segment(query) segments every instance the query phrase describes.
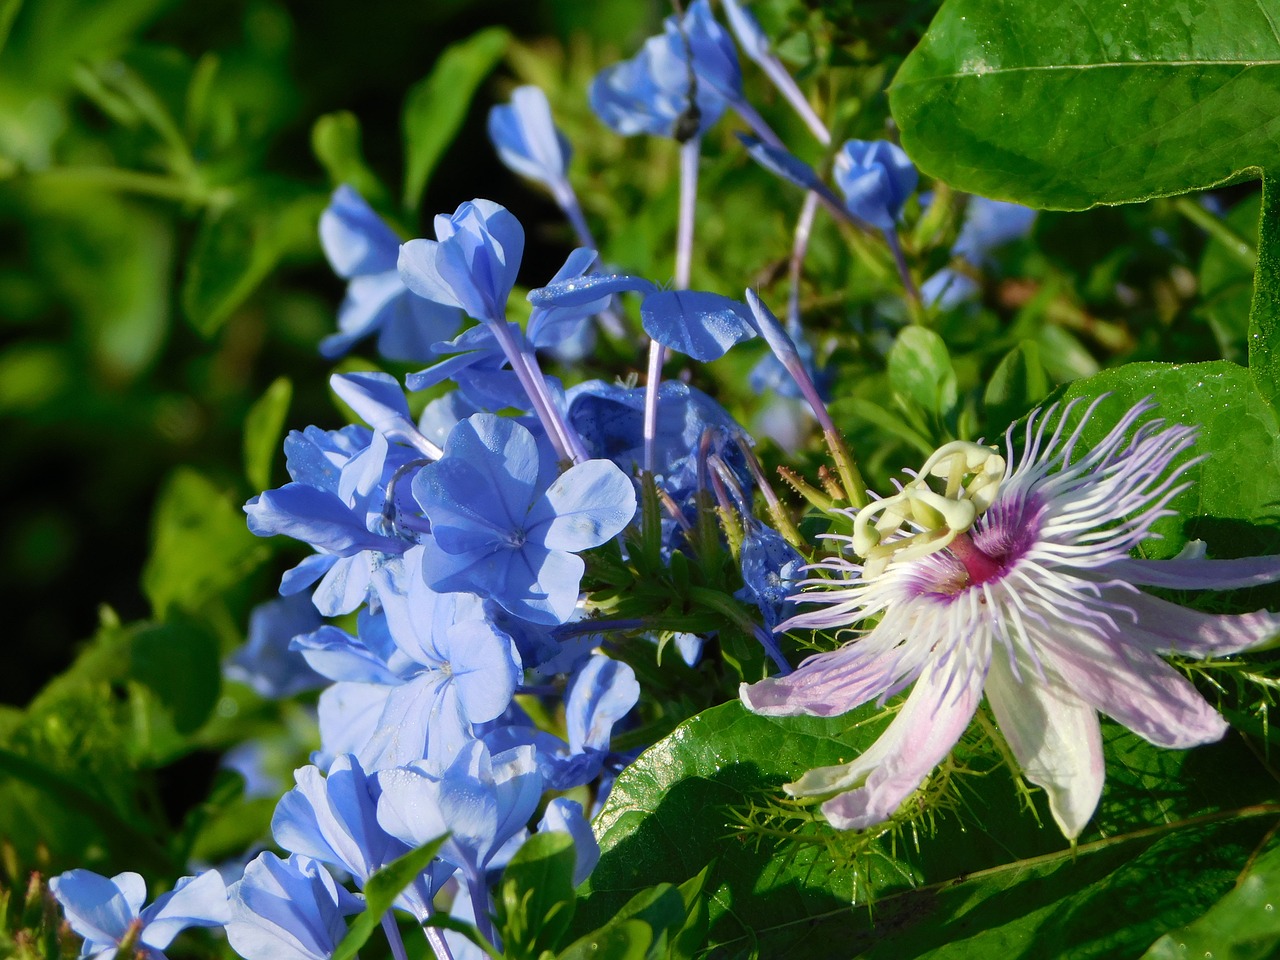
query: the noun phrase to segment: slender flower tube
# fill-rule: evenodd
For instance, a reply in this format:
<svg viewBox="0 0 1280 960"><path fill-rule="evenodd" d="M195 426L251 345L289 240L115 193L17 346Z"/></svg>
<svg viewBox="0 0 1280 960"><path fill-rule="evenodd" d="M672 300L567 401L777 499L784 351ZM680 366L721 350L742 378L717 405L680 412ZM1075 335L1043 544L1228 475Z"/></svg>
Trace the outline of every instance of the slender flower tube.
<svg viewBox="0 0 1280 960"><path fill-rule="evenodd" d="M856 512L854 536L843 538L865 563L838 556L817 564L838 579L807 581L827 588L798 598L825 607L795 616L780 628L849 629L876 619L858 638L831 652L809 658L791 675L741 687L747 707L762 715L839 715L861 704L912 688L896 717L873 745L849 764L813 769L785 788L792 796L824 796L822 811L837 828L863 828L888 819L957 743L984 695L1026 778L1046 790L1052 815L1066 837L1077 838L1097 807L1105 774L1098 713L1106 714L1157 746L1180 749L1221 739L1229 725L1163 655L1215 657L1258 647L1280 631L1280 616L1266 611L1220 617L1185 608L1143 592L1141 586L1222 590L1280 580L1280 558L1138 560L1129 555L1186 485L1178 480L1193 460L1174 465L1194 443L1196 429L1143 418L1155 404L1138 403L1093 450L1074 457L1096 400L1073 431L1066 430L1070 408L1034 412L1027 422L1024 451L1015 466L1011 427L1006 458L973 444L948 444L898 494Z"/></svg>

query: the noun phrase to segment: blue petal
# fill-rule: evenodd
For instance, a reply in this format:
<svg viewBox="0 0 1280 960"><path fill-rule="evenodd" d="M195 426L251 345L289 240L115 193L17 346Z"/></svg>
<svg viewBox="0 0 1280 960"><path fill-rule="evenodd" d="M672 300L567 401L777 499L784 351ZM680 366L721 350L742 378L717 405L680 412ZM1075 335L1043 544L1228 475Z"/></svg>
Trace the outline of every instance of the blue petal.
<svg viewBox="0 0 1280 960"><path fill-rule="evenodd" d="M267 491L247 502L244 508L250 530L260 536L283 534L340 556L348 556L366 550L380 550L396 553L402 552L405 545L397 540L370 533L353 511L335 495L303 484L291 483L280 488Z"/></svg>
<svg viewBox="0 0 1280 960"><path fill-rule="evenodd" d="M457 622L444 631L451 673L458 697L470 723L487 722L501 716L510 704L522 672L518 661L514 656L513 639L483 619Z"/></svg>
<svg viewBox="0 0 1280 960"><path fill-rule="evenodd" d="M719 95L730 102L742 100L742 77L735 47L731 38L713 17L709 0L692 0L683 19L683 30L678 26L676 17L668 17L664 28L672 45L680 48L682 53L686 43L692 48L694 67L701 85L708 85Z"/></svg>
<svg viewBox="0 0 1280 960"><path fill-rule="evenodd" d="M702 363L720 358L731 346L756 335L745 304L707 291L658 291L645 298L641 311L643 326L649 337Z"/></svg>
<svg viewBox="0 0 1280 960"><path fill-rule="evenodd" d="M145 883L138 874L120 874L112 880L85 869L74 869L53 878L49 884L54 896L62 906L65 915L73 930L86 940L86 949L91 944L100 947L114 946L127 932L131 923L139 914L145 895Z"/></svg>
<svg viewBox="0 0 1280 960"><path fill-rule="evenodd" d="M586 663L572 680L566 694L566 721L570 748L574 753L589 749L607 751L614 725L633 708L638 701L640 690L633 671L627 664L596 654Z"/></svg>
<svg viewBox="0 0 1280 960"><path fill-rule="evenodd" d="M294 855L284 861L266 851L247 866L242 880L229 887L232 917L225 930L231 946L244 960L328 960L347 930L343 916L361 910L364 904L340 887L320 864L308 858Z"/></svg>
<svg viewBox="0 0 1280 960"><path fill-rule="evenodd" d="M420 470L413 482L413 493L431 522L438 547L450 553L464 553L487 546L504 547L522 534L533 498L540 460L536 442L530 432L515 422L488 414L477 414L460 423L449 436L443 459Z"/></svg>
<svg viewBox="0 0 1280 960"><path fill-rule="evenodd" d="M527 298L531 304L542 307L578 307L595 303L606 297L625 292L638 292L648 295L658 292L658 288L654 283L638 276L623 274L592 274L560 280L554 280L547 285L530 291Z"/></svg>
<svg viewBox="0 0 1280 960"><path fill-rule="evenodd" d="M326 625L313 632L295 637L289 648L301 654L312 669L329 680L392 685L402 682L402 678L389 668L386 662L360 640L333 625Z"/></svg>
<svg viewBox="0 0 1280 960"><path fill-rule="evenodd" d="M903 150L888 141L865 141L851 140L844 144L835 161L834 176L846 199L846 206L853 215L883 230L892 230L906 200L915 189L918 182L918 173Z"/></svg>
<svg viewBox="0 0 1280 960"><path fill-rule="evenodd" d="M288 571L282 577L279 592L283 595L295 595L310 586L323 576L338 562L339 558L331 554L315 554L306 558Z"/></svg>
<svg viewBox="0 0 1280 960"><path fill-rule="evenodd" d="M440 242L426 239L413 239L402 245L399 250L397 267L402 281L413 293L430 301L447 306L460 308L465 306L459 296L441 274L440 262L442 254Z"/></svg>
<svg viewBox="0 0 1280 960"><path fill-rule="evenodd" d="M737 0L722 0L724 12L735 37L748 57L757 62L766 57L770 50L770 40L753 14Z"/></svg>
<svg viewBox="0 0 1280 960"><path fill-rule="evenodd" d="M335 190L328 206L321 216L319 227L320 240L325 253L336 274L345 279L360 275L381 273L394 269L400 239L353 188L344 184Z"/></svg>
<svg viewBox="0 0 1280 960"><path fill-rule="evenodd" d="M575 866L573 880L575 886L583 883L593 870L600 857L600 849L589 823L584 815L581 804L564 797L556 797L549 802L543 817L538 826L538 832L560 832L568 834L573 840L575 855Z"/></svg>
<svg viewBox="0 0 1280 960"><path fill-rule="evenodd" d="M493 106L488 116L488 133L503 163L518 174L549 185L564 179L571 151L568 141L556 128L545 93L537 86L525 85L513 91L510 104Z"/></svg>
<svg viewBox="0 0 1280 960"><path fill-rule="evenodd" d="M736 136L753 159L767 170L780 178L807 190L815 191L825 196L832 197L829 190L813 168L797 158L784 148L766 143L757 137L737 131Z"/></svg>
<svg viewBox="0 0 1280 960"><path fill-rule="evenodd" d="M376 784L366 776L360 763L352 755L337 757L324 777L316 766L306 766L294 772L297 786L282 798L272 818L272 834L277 843L294 853L309 856L345 870L362 883L375 871L405 851L402 845L393 840L376 822Z"/></svg>
<svg viewBox="0 0 1280 960"><path fill-rule="evenodd" d="M290 643L293 638L321 627L321 618L308 596L295 594L286 598L259 604L251 611L247 641L227 664L223 672L228 678L249 685L261 696L273 699L285 698L323 685L324 679L310 668L300 654L291 650Z"/></svg>
<svg viewBox="0 0 1280 960"><path fill-rule="evenodd" d="M145 926L139 941L160 951L165 949L182 930L192 926L209 927L223 927L231 918L226 885L217 870L208 870L196 876L181 878L173 890L161 896L141 914Z"/></svg>
<svg viewBox="0 0 1280 960"><path fill-rule="evenodd" d="M530 514L530 535L540 536L543 544L550 549L577 552L598 546L620 533L633 518L637 506L633 482L611 460L593 459L572 467L556 480Z"/></svg>
<svg viewBox="0 0 1280 960"><path fill-rule="evenodd" d="M375 734L388 697L395 688L380 684L337 682L322 692L318 705L318 713L321 741L323 752L312 760L317 763L330 763L338 756L349 753L359 756L362 762L372 767L366 747Z"/></svg>
<svg viewBox="0 0 1280 960"><path fill-rule="evenodd" d="M367 600L370 583L370 558L368 554L361 553L353 556L340 558L323 577L312 596L313 602L320 613L326 616L339 616L353 611Z"/></svg>

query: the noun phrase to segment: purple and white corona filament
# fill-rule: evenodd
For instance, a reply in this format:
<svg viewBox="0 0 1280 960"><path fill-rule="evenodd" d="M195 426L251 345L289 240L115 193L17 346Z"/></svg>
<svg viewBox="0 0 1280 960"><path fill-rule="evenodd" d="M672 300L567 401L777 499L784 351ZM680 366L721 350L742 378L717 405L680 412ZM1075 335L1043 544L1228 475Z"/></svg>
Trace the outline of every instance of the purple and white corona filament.
<svg viewBox="0 0 1280 960"><path fill-rule="evenodd" d="M1066 427L1071 407L1034 412L1026 423L1025 449L1015 466L1011 427L1007 463L990 448L949 443L897 494L857 512L852 537L840 537L864 562L837 556L816 565L836 577L805 582L827 588L797 598L824 608L798 614L781 627L848 630L875 623L840 649L809 658L792 674L741 687L742 701L758 714L834 716L912 687L896 716L876 742L851 763L811 770L784 788L793 796L828 797L821 809L835 827L859 829L887 820L948 754L968 725L984 695L1025 777L1046 790L1053 817L1067 838L1077 838L1096 808L1105 775L1098 713L1104 713L1157 746L1180 749L1221 739L1229 725L1180 673L1160 658L1169 654L1196 657L1227 655L1261 645L1280 630L1280 615L1262 611L1240 615L1209 615L1154 597L1138 588L1227 589L1280 580L1280 557L1213 561L1183 554L1168 560L1141 560L1130 555L1181 490L1197 430L1144 417L1155 405L1149 401L1133 406L1099 444L1073 459L1097 400L1073 430Z"/></svg>

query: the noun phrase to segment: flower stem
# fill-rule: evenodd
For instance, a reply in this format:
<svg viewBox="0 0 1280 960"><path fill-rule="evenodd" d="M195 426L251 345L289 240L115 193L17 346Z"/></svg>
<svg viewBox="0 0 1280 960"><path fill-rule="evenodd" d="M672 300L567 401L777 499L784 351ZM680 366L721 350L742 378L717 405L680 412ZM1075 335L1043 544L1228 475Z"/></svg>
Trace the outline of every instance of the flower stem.
<svg viewBox="0 0 1280 960"><path fill-rule="evenodd" d="M680 146L680 191L675 268L675 287L680 290L687 289L690 281L696 207L697 187L701 137L695 135ZM648 361L643 425L644 435L644 470L652 473L655 468L658 394L665 351L661 343L651 340Z"/></svg>
<svg viewBox="0 0 1280 960"><path fill-rule="evenodd" d="M768 145L784 149L784 144L770 126L751 104L744 99L733 103L734 110L751 129L753 133Z"/></svg>
<svg viewBox="0 0 1280 960"><path fill-rule="evenodd" d="M489 899L489 894L483 878L483 872L478 871L463 871L467 878L466 883L471 900L475 919L475 925L483 937L491 944L498 948L497 940L489 913L490 906Z"/></svg>
<svg viewBox="0 0 1280 960"><path fill-rule="evenodd" d="M894 258L895 264L907 298L907 304L912 316L913 323L921 324L923 317L923 302L918 289L912 277L896 230L887 230L883 233Z"/></svg>
<svg viewBox="0 0 1280 960"><path fill-rule="evenodd" d="M546 384L536 361L521 349L505 320L490 325L510 364L531 402L535 412L547 433L560 458L573 463L579 463L587 458L582 448L581 441L565 422L546 388Z"/></svg>
<svg viewBox="0 0 1280 960"><path fill-rule="evenodd" d="M443 932L440 928L432 926L423 926L423 931L429 945L437 960L454 960L453 956Z"/></svg>
<svg viewBox="0 0 1280 960"><path fill-rule="evenodd" d="M798 325L800 316L800 294L804 260L806 256L819 201L819 195L811 190L806 196L796 225L789 268L789 295L787 313L787 323L792 326Z"/></svg>
<svg viewBox="0 0 1280 960"><path fill-rule="evenodd" d="M382 917L381 924L390 946L394 960L408 960L407 952L397 924L396 923L392 911L388 910Z"/></svg>
<svg viewBox="0 0 1280 960"><path fill-rule="evenodd" d="M770 52L760 57L754 58L777 89L789 103L816 138L825 146L829 146L831 142L830 132L805 97L793 78L779 59Z"/></svg>

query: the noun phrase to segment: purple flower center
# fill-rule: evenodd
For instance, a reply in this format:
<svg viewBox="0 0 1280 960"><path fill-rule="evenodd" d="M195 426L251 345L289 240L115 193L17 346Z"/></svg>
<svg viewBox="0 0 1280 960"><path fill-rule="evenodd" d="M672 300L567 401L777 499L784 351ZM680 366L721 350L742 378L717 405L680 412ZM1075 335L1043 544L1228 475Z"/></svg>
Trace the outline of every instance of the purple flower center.
<svg viewBox="0 0 1280 960"><path fill-rule="evenodd" d="M967 533L961 533L950 543L950 550L954 557L962 563L968 576L968 585L977 586L1002 574L1007 564L1005 557L996 558L989 555L977 547Z"/></svg>
<svg viewBox="0 0 1280 960"><path fill-rule="evenodd" d="M1025 501L995 503L971 530L957 535L948 546L948 553L958 565L948 564L947 574L933 584L932 591L953 597L964 590L999 578L1030 549L1039 535L1042 506L1037 500Z"/></svg>

